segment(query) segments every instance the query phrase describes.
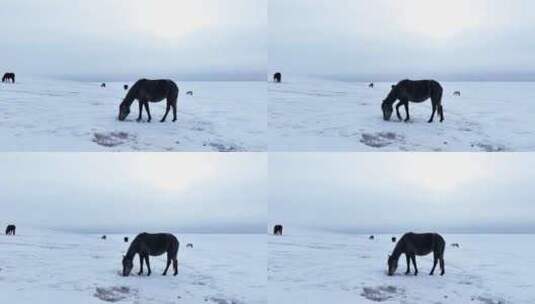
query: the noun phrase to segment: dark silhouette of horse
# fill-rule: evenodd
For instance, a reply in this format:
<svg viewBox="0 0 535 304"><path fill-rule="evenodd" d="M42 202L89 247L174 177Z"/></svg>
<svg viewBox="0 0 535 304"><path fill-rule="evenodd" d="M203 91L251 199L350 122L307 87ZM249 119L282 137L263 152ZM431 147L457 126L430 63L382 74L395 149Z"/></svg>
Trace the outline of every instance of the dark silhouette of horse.
<svg viewBox="0 0 535 304"><path fill-rule="evenodd" d="M370 88L374 88L375 86L376 85L372 82L373 83L370 83L368 87Z"/></svg>
<svg viewBox="0 0 535 304"><path fill-rule="evenodd" d="M161 120L161 122L165 122L167 116L171 108L173 108L173 122L177 121L177 101L179 90L176 84L171 80L156 80L140 79L131 87L123 101L120 105L119 114L119 120L124 121L129 114L132 103L137 99L139 102L139 115L136 121L141 121L143 108L144 107L148 115L148 122L151 122L151 116L149 108L149 102L159 102L165 99L167 100L167 106L165 114Z"/></svg>
<svg viewBox="0 0 535 304"><path fill-rule="evenodd" d="M276 72L278 73L275 73L273 77L273 81L276 83L281 83L282 79L282 74L280 72Z"/></svg>
<svg viewBox="0 0 535 304"><path fill-rule="evenodd" d="M106 83L102 83L101 86L103 88L107 87L106 86Z"/></svg>
<svg viewBox="0 0 535 304"><path fill-rule="evenodd" d="M407 265L406 275L410 274L410 261L412 260L416 276L418 273L418 269L416 263L416 256L424 256L433 253L434 259L434 263L430 275L433 275L437 262L440 262L441 276L445 274L444 263L444 259L445 241L438 233L426 233L422 234L410 233L403 235L396 245L391 255L388 256L388 275L391 276L396 272L398 265L398 261L401 255L405 253Z"/></svg>
<svg viewBox="0 0 535 304"><path fill-rule="evenodd" d="M5 73L2 78L2 82L5 83L11 81L13 83L15 83L15 73L11 73L9 72L10 73Z"/></svg>
<svg viewBox="0 0 535 304"><path fill-rule="evenodd" d="M369 238L369 240L374 240L375 239L374 235L370 235Z"/></svg>
<svg viewBox="0 0 535 304"><path fill-rule="evenodd" d="M385 121L390 120L393 112L393 105L397 100L401 101L396 105L396 113L399 120L403 120L398 109L402 106L405 106L406 114L405 122L410 120L409 109L409 102L421 103L430 98L432 103L432 114L428 122L432 124L436 111L440 117L440 122L444 122L444 118L442 102L443 89L437 81L431 80L423 80L417 81L407 80L403 80L396 85L392 86L392 89L382 104L383 117Z"/></svg>
<svg viewBox="0 0 535 304"><path fill-rule="evenodd" d="M139 254L140 266L140 270L138 274L139 275L143 274L143 260L146 264L148 269L148 276L150 276L151 272L149 261L149 256L159 256L167 252L167 262L166 267L162 275L166 275L171 262L173 263L174 273L175 277L178 274L177 255L179 248L179 243L174 235L166 233L155 234L141 233L133 240L127 252L122 261L123 269L123 276L128 276L133 268L133 259L136 254Z"/></svg>
<svg viewBox="0 0 535 304"><path fill-rule="evenodd" d="M460 244L458 243L453 243L452 242L451 247L457 248L460 248Z"/></svg>
<svg viewBox="0 0 535 304"><path fill-rule="evenodd" d="M129 86L125 84L123 87L125 91L128 90Z"/></svg>
<svg viewBox="0 0 535 304"><path fill-rule="evenodd" d="M456 91L452 94L455 96L461 97L459 96L461 96L461 92L460 91Z"/></svg>
<svg viewBox="0 0 535 304"><path fill-rule="evenodd" d="M16 226L11 224L7 226L5 232L6 235L15 235L16 233Z"/></svg>
<svg viewBox="0 0 535 304"><path fill-rule="evenodd" d="M392 237L392 239L391 239L393 243L395 243L397 239L396 237Z"/></svg>
<svg viewBox="0 0 535 304"><path fill-rule="evenodd" d="M129 240L129 238L128 237L124 237L124 241L126 244Z"/></svg>
<svg viewBox="0 0 535 304"><path fill-rule="evenodd" d="M185 246L188 248L193 248L193 244L191 243L189 243Z"/></svg>
<svg viewBox="0 0 535 304"><path fill-rule="evenodd" d="M101 238L102 240L106 240L107 238L107 236L106 235L102 235Z"/></svg>
<svg viewBox="0 0 535 304"><path fill-rule="evenodd" d="M193 91L189 91L185 94L192 96L193 96Z"/></svg>
<svg viewBox="0 0 535 304"><path fill-rule="evenodd" d="M276 235L280 235L278 236L282 235L283 231L283 226L281 225L275 225L273 229L273 234Z"/></svg>

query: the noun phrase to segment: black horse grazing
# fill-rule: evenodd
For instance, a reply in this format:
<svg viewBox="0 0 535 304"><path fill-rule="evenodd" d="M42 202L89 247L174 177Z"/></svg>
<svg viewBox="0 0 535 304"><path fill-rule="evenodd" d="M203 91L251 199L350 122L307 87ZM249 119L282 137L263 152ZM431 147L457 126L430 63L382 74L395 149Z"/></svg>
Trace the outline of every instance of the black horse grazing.
<svg viewBox="0 0 535 304"><path fill-rule="evenodd" d="M15 235L16 233L16 226L14 225L9 225L6 227L5 234L8 235Z"/></svg>
<svg viewBox="0 0 535 304"><path fill-rule="evenodd" d="M177 121L177 101L179 90L176 84L171 80L153 80L141 79L134 84L130 89L120 106L119 117L119 121L124 121L129 114L131 105L136 99L139 101L139 115L136 121L140 121L142 118L143 105L148 115L148 122L151 122L151 116L149 108L149 102L159 102L165 99L167 100L167 108L165 114L161 120L161 122L165 122L167 116L171 108L173 108L173 122Z"/></svg>
<svg viewBox="0 0 535 304"><path fill-rule="evenodd" d="M173 263L174 273L175 277L178 274L177 255L179 248L179 242L174 235L166 233L155 234L141 233L133 240L127 252L126 256L124 256L122 261L123 267L123 276L128 276L133 268L133 259L136 254L139 254L140 264L140 270L138 274L140 276L143 272L143 260L146 264L148 269L148 276L150 276L151 272L149 261L149 256L159 256L167 252L167 263L163 275L166 275L171 262Z"/></svg>
<svg viewBox="0 0 535 304"><path fill-rule="evenodd" d="M276 235L280 235L278 236L282 235L283 231L283 226L281 225L275 225L273 229L273 234Z"/></svg>
<svg viewBox="0 0 535 304"><path fill-rule="evenodd" d="M15 74L13 73L5 73L3 77L2 76L2 81L3 83L11 81L13 83L15 83Z"/></svg>
<svg viewBox="0 0 535 304"><path fill-rule="evenodd" d="M406 275L410 273L410 263L411 259L415 270L415 275L418 275L418 270L415 257L416 255L420 256L429 255L432 251L434 258L434 263L430 275L433 275L437 262L440 262L441 276L445 274L444 263L444 259L445 241L438 233L426 233L422 234L410 233L403 235L396 245L392 254L388 256L388 275L391 276L396 272L398 265L398 261L401 255L405 253L407 265Z"/></svg>
<svg viewBox="0 0 535 304"><path fill-rule="evenodd" d="M398 107L405 106L406 114L407 115L405 121L410 121L409 110L409 102L421 103L430 98L432 103L432 114L428 122L433 122L434 116L437 111L440 116L440 122L444 122L444 118L442 102L443 89L437 81L431 80L422 80L418 81L404 80L393 86L392 89L382 104L383 117L387 122L391 118L393 111L393 105L397 100L401 100L396 106L396 113L399 120L402 120Z"/></svg>
<svg viewBox="0 0 535 304"><path fill-rule="evenodd" d="M276 83L281 83L282 79L282 74L280 72L276 72L278 73L275 73L273 77L273 81Z"/></svg>

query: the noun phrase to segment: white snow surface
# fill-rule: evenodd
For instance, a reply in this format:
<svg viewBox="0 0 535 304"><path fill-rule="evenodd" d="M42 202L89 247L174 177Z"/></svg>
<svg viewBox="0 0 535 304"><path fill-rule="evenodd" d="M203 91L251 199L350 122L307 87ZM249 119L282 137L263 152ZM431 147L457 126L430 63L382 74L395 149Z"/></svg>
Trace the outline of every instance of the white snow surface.
<svg viewBox="0 0 535 304"><path fill-rule="evenodd" d="M129 303L194 303L219 304L266 303L266 274L267 252L265 235L257 235L175 234L180 242L178 258L178 274L175 278L170 270L167 276L162 276L166 261L165 255L158 257L150 257L152 272L151 276L142 275L138 277L139 262L138 255L134 260L133 274L128 277L121 276L121 260L129 245L123 241L123 236L129 236L131 241L136 235L107 235L107 240L101 240L100 235L67 233L48 231L39 231L18 229L16 237L0 235L0 303L104 303L108 302ZM187 243L193 243L193 249L185 247Z"/></svg>
<svg viewBox="0 0 535 304"><path fill-rule="evenodd" d="M445 253L445 266L446 274L442 277L438 275L428 276L432 265L432 255L416 258L419 269L419 276L405 275L406 265L404 256L400 257L398 270L395 276L389 277L386 273L387 255L391 253L395 245L391 240L392 236L400 237L400 235L375 235L375 240L369 240L368 236L330 233L294 234L277 237L273 236L269 238L268 291L269 303L338 303L399 303L414 304L447 303L456 304L463 303L486 304L526 304L535 303L535 281L533 280L535 235L463 235L457 234L443 235L447 243ZM460 248L451 247L451 243L460 243Z"/></svg>
<svg viewBox="0 0 535 304"><path fill-rule="evenodd" d="M535 82L441 82L444 89L443 103L445 114L445 121L440 124L436 118L433 124L426 123L431 114L431 102L418 103L410 103L411 121L407 123L399 121L394 112L392 120L387 122L382 119L381 103L389 93L392 83L375 83L375 88L369 88L367 83L334 81L309 78L291 78L280 84L272 83L268 85L269 102L268 134L270 151L459 151L467 152L526 151L535 151ZM461 91L461 97L453 96L454 91ZM405 118L405 110L401 108L401 115Z"/></svg>
<svg viewBox="0 0 535 304"><path fill-rule="evenodd" d="M17 78L17 84L0 84L0 151L59 151L64 152L77 151L157 151L220 152L259 152L266 150L267 104L266 84L262 82L189 82L177 81L180 91L178 101L178 121L173 124L171 113L164 124L159 122L165 112L166 102L150 103L152 122L147 124L145 111L142 122L136 122L138 114L138 102L132 104L130 116L123 123L117 120L119 105L126 94L123 88L123 84L133 85L127 82L107 82L107 88L101 88L99 83L70 81L35 78ZM186 95L186 91L193 91L193 96Z"/></svg>

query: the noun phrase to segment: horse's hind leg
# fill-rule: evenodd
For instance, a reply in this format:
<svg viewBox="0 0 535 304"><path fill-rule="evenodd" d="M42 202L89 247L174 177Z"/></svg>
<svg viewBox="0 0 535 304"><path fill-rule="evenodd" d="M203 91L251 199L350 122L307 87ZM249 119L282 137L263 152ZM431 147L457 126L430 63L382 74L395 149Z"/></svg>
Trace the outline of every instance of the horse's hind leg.
<svg viewBox="0 0 535 304"><path fill-rule="evenodd" d="M434 100L433 102L432 100L432 114L428 122L428 123L432 123L434 119L434 116L437 110L437 105Z"/></svg>
<svg viewBox="0 0 535 304"><path fill-rule="evenodd" d="M441 275L442 277L445 273L445 269L444 260L443 256L441 257L440 258L440 263L441 271Z"/></svg>
<svg viewBox="0 0 535 304"><path fill-rule="evenodd" d="M170 267L171 261L170 257L168 255L167 260L167 262L166 267L162 275L164 276L167 275L168 268Z"/></svg>
<svg viewBox="0 0 535 304"><path fill-rule="evenodd" d="M168 102L167 101L167 105L165 114L161 120L159 121L163 123L163 121L164 123L166 119L169 112L171 108L171 104Z"/></svg>
<svg viewBox="0 0 535 304"><path fill-rule="evenodd" d="M177 120L177 100L175 100L177 99L173 100L172 104L173 112L173 122L176 122Z"/></svg>
<svg viewBox="0 0 535 304"><path fill-rule="evenodd" d="M175 277L178 273L178 265L177 258L173 258L173 265L174 271L174 275Z"/></svg>
<svg viewBox="0 0 535 304"><path fill-rule="evenodd" d="M433 275L437 264L438 262L438 258L436 254L434 254L434 263L431 271L429 275Z"/></svg>
<svg viewBox="0 0 535 304"><path fill-rule="evenodd" d="M444 120L443 107L440 103L438 106L438 112L440 116L440 122L443 122Z"/></svg>

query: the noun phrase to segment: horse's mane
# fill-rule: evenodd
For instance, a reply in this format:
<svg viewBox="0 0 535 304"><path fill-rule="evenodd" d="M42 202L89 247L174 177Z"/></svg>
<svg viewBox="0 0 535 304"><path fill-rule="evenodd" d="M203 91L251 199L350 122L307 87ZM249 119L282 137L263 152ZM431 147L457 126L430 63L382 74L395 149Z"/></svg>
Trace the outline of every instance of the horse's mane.
<svg viewBox="0 0 535 304"><path fill-rule="evenodd" d="M136 99L138 92L138 91L145 79L140 79L142 80L138 80L129 90L127 94L123 100L123 103L128 103L126 104L131 105L134 100Z"/></svg>

